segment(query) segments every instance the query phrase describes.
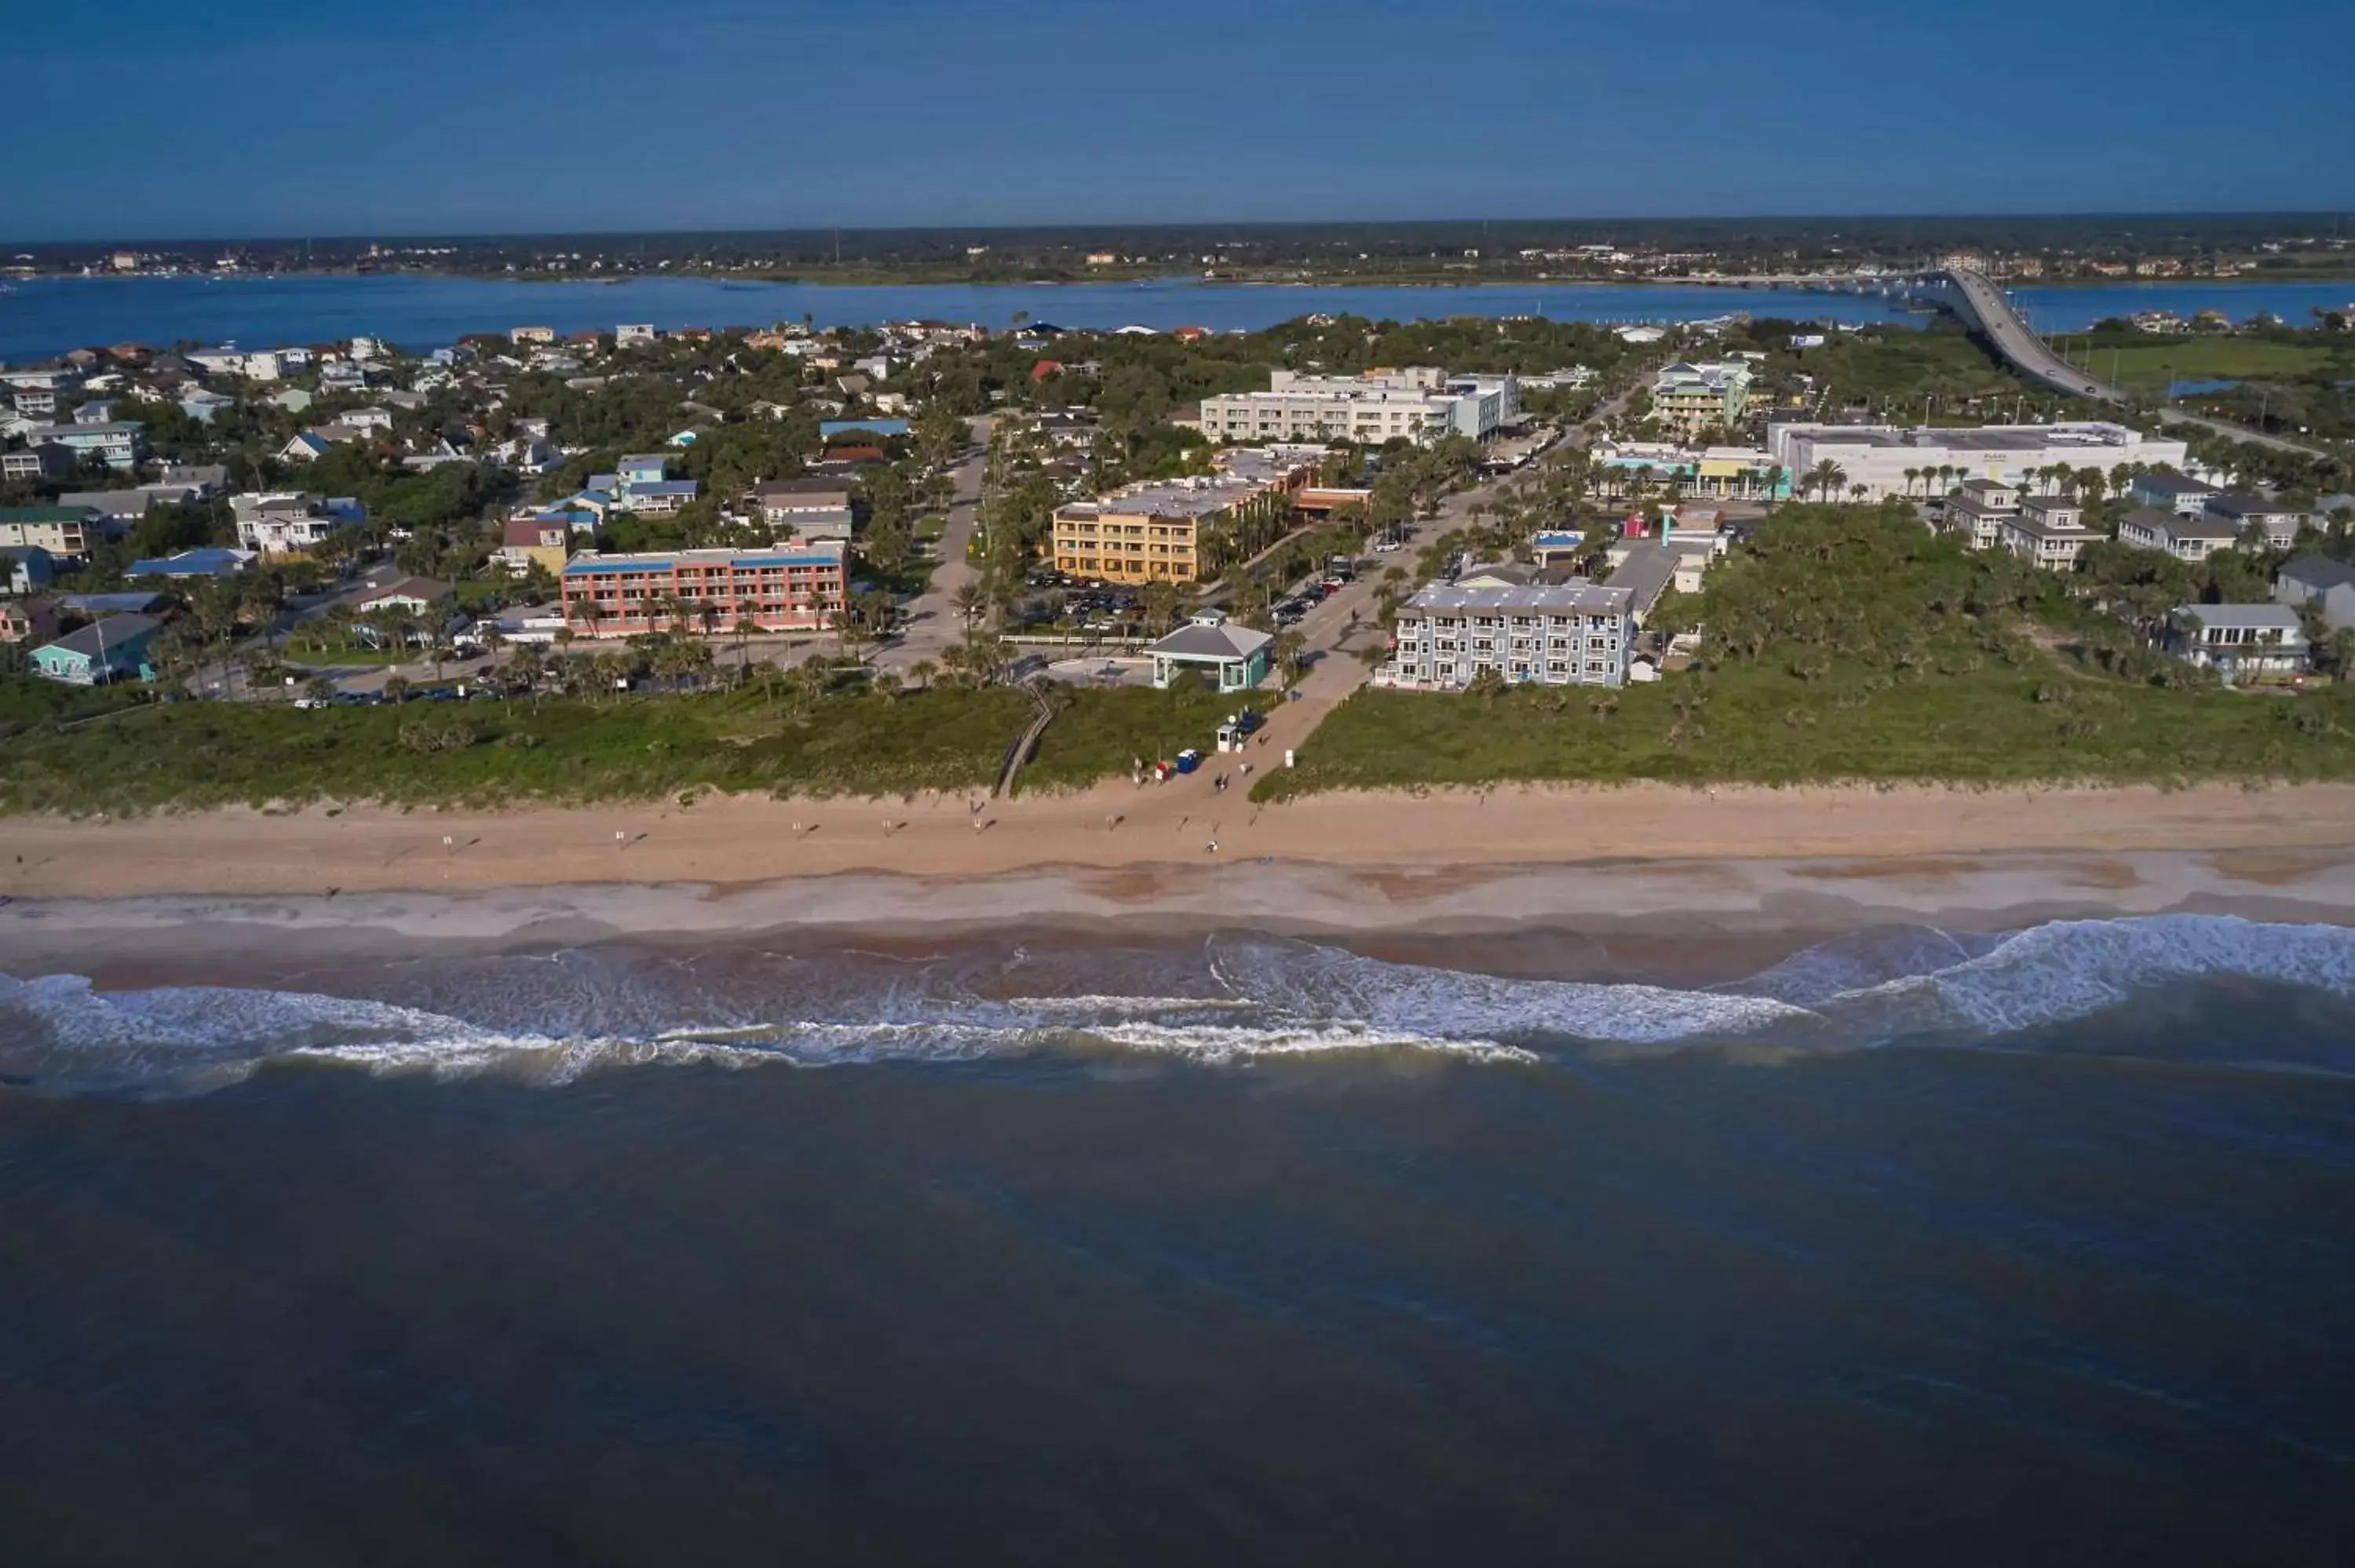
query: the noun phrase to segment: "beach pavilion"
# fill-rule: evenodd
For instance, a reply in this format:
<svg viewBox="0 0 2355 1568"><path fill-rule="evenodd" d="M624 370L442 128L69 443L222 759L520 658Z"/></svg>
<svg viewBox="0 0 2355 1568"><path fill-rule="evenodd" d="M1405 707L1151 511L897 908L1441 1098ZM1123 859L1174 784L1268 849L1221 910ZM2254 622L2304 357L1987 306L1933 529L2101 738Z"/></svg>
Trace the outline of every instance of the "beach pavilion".
<svg viewBox="0 0 2355 1568"><path fill-rule="evenodd" d="M1214 610L1199 613L1187 624L1150 646L1146 651L1152 661L1154 687L1166 690L1187 669L1200 670L1218 691L1228 692L1254 688L1268 674L1273 637L1265 632L1228 623L1222 613Z"/></svg>

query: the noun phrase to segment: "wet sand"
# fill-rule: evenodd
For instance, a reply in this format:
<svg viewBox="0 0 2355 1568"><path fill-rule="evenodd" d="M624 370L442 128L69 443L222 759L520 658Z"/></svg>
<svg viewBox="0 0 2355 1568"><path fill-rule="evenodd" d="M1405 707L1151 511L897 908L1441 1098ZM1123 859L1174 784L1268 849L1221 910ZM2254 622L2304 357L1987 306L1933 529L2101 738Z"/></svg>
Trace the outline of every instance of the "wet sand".
<svg viewBox="0 0 2355 1568"><path fill-rule="evenodd" d="M0 907L0 973L80 972L110 984L238 981L294 986L347 962L626 944L698 953L775 941L805 952L831 944L920 957L976 933L1028 935L1064 946L1178 939L1235 927L1334 942L1373 957L1500 974L1702 984L1751 973L1824 938L1879 926L1922 925L1950 931L2009 930L2051 920L2189 912L2355 925L2355 849L2284 853L2010 851L1892 858L1705 859L1443 867L1358 867L1283 861L1039 869L957 877L856 871L745 885L690 882L474 889L19 899Z"/></svg>

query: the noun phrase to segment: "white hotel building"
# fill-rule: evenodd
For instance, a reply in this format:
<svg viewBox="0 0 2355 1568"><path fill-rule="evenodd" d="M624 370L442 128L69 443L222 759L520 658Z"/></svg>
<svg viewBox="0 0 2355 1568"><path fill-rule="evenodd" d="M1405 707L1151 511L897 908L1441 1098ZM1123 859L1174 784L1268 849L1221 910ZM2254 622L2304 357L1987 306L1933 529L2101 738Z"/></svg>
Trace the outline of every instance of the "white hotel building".
<svg viewBox="0 0 2355 1568"><path fill-rule="evenodd" d="M1508 683L1619 686L1625 683L1635 637L1634 594L1625 588L1578 584L1557 587L1431 587L1415 595L1397 613L1393 655L1376 673L1376 684L1422 691L1457 691L1467 687L1480 669L1494 669Z"/></svg>
<svg viewBox="0 0 2355 1568"><path fill-rule="evenodd" d="M1871 501L1907 494L1942 494L1957 484L1976 478L2018 487L2025 484L2029 471L2065 464L2073 469L2096 468L2105 474L2120 464L2183 468L2190 458L2185 441L2147 436L2117 423L2088 422L1960 428L1770 424L1767 438L1768 456L1787 471L1796 491L1808 471L1828 458L1846 473L1842 492L1861 484ZM1944 467L1949 474L1925 482L1923 474Z"/></svg>
<svg viewBox="0 0 2355 1568"><path fill-rule="evenodd" d="M1215 442L1324 441L1345 440L1373 445L1399 438L1424 444L1453 433L1480 440L1519 420L1519 386L1513 376L1449 376L1434 367L1412 367L1353 376L1305 375L1287 370L1273 371L1268 391L1220 395L1204 399L1199 418L1202 433Z"/></svg>

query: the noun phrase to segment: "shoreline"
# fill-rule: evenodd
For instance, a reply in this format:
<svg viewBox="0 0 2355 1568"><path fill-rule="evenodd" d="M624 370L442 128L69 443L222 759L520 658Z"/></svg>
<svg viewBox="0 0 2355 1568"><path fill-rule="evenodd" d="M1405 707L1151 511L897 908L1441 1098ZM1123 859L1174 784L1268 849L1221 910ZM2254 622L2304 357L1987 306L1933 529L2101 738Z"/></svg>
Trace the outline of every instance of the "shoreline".
<svg viewBox="0 0 2355 1568"><path fill-rule="evenodd" d="M2055 921L2190 914L2355 927L2355 786L2189 790L1527 789L1476 795L1316 797L1225 826L1219 857L1155 811L1188 819L1202 800L1121 787L1008 805L976 832L964 800L900 802L733 800L598 810L216 812L114 823L12 820L0 877L0 974L86 973L105 983L217 984L256 973L290 986L353 963L627 945L693 959L711 951L857 946L888 950L983 938L1079 946L1190 940L1240 928L1482 972L1689 984L1734 980L1817 942L1868 928L1918 925L1957 933L2015 930ZM1110 802L1137 814L1115 829L1095 815Z"/></svg>
<svg viewBox="0 0 2355 1568"><path fill-rule="evenodd" d="M690 965L724 955L880 953L917 961L978 939L1069 949L1194 942L1234 929L1333 946L1387 960L1503 976L1697 987L1736 980L1820 943L1863 931L1913 926L1955 934L2016 931L2054 922L2191 914L2355 927L2355 848L2334 851L2048 851L1876 858L1647 860L1454 868L1256 863L1237 866L1042 867L1017 873L946 876L866 872L794 876L751 884L618 883L288 895L157 895L14 900L0 906L0 975L84 974L102 988L264 983L287 990L335 990L322 978L389 963L618 948Z"/></svg>

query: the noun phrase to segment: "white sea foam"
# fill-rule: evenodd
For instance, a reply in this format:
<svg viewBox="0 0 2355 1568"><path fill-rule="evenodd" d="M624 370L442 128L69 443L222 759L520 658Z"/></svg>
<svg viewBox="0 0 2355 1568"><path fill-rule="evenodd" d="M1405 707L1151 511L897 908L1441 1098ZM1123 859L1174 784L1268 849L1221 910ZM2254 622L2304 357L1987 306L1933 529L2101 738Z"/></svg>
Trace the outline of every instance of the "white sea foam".
<svg viewBox="0 0 2355 1568"><path fill-rule="evenodd" d="M1706 991L1509 979L1391 963L1299 942L1254 937L1213 938L1209 973L1226 993L981 997L951 977L929 976L775 1003L694 989L634 988L623 974L595 971L582 996L546 996L547 1011L433 996L434 1008L302 992L208 986L101 992L75 975L0 982L0 1078L55 1092L194 1092L238 1081L271 1060L333 1062L380 1072L453 1077L496 1074L531 1083L565 1084L596 1070L659 1065L823 1066L900 1060L956 1061L1067 1049L1177 1054L1209 1064L1402 1050L1481 1062L1531 1062L1579 1042L1615 1048L1761 1042L1841 1049L1934 1033L1943 1039L1998 1037L2102 1011L2153 985L2206 975L2239 975L2355 998L2355 930L2176 915L2141 919L2053 923L2001 938L1950 939L1923 928L1804 953L1744 985Z"/></svg>
<svg viewBox="0 0 2355 1568"><path fill-rule="evenodd" d="M1778 1026L1804 1027L1816 1020L1813 1012L1774 999L1652 986L1510 979L1376 960L1337 949L1252 940L1228 943L1213 955L1213 970L1236 993L1297 1017L1353 1020L1370 1026L1442 1039L1540 1035L1616 1044L1656 1044L1706 1036L1745 1036Z"/></svg>
<svg viewBox="0 0 2355 1568"><path fill-rule="evenodd" d="M2269 924L2232 916L2174 915L2129 919L2056 922L2011 935L1980 955L1942 969L1847 992L1822 1004L1828 1012L1848 1013L1884 1033L1960 1028L1984 1034L2009 1033L2082 1017L2124 1001L2140 989L2203 976L2232 975L2355 996L2355 930L2334 926Z"/></svg>

